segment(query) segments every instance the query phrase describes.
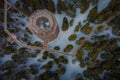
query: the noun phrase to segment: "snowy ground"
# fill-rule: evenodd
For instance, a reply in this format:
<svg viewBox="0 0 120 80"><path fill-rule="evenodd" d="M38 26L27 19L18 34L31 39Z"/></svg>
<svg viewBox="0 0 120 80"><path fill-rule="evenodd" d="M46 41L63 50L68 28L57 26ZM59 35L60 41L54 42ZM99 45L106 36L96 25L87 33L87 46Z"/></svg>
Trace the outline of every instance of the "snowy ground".
<svg viewBox="0 0 120 80"><path fill-rule="evenodd" d="M67 17L67 18L69 22L71 18L67 16L67 15L63 13L64 14L55 14L58 24L60 31L58 37L53 41L49 43L50 47L53 47L59 45L61 49L60 50L60 51L64 51L62 50L67 46L65 45L72 44L74 47L75 48L71 51L73 54L78 47L75 43L74 41L69 41L68 38L70 35L74 33L77 34L77 39L79 39L81 37L87 36L79 31L76 33L74 31L75 26L79 23L77 22L81 22L83 26L84 23L85 25L84 20L86 20L87 16L89 12L92 8L92 6L90 6L90 8L85 12L87 13L82 14L80 13L80 9L77 8L76 17L74 18L74 22L72 27L71 25L67 31L62 31L61 29L62 25L63 17Z"/></svg>
<svg viewBox="0 0 120 80"><path fill-rule="evenodd" d="M117 42L117 44L120 48L120 42Z"/></svg>
<svg viewBox="0 0 120 80"><path fill-rule="evenodd" d="M63 76L62 75L60 80L68 80L66 79L71 80L75 80L73 79L73 75L74 73L78 74L83 72L87 67L83 68L80 68L80 62L77 61L77 59L74 65L72 62L72 61L74 58L70 56L68 58L69 63L66 65L66 72Z"/></svg>
<svg viewBox="0 0 120 80"><path fill-rule="evenodd" d="M62 50L67 46L65 45L72 44L74 46L73 51L72 49L71 53L74 53L79 46L74 43L76 42L72 41L70 41L69 42L68 37L75 32L74 31L75 26L79 23L77 22L81 22L83 26L85 24L84 22L86 19L89 12L93 7L94 6L90 6L88 10L83 14L80 13L80 9L77 8L76 17L75 16L73 26L70 26L68 30L64 32L61 29L62 25L63 17L67 17L67 18L69 22L71 18L66 15L65 13L59 14L55 14L55 16L57 20L59 27L60 31L58 37L53 41L49 43L49 47L54 48L54 46L60 46L60 51L64 51ZM68 60L68 64L66 66L66 72L62 77L61 75L61 80L74 80L71 78L73 73L82 73L86 68L87 67L83 68L80 68L79 64L81 63L77 61L73 65L72 60L76 58L69 56L67 56ZM40 59L42 56L42 54L38 54L36 58L29 58L27 62L27 66L28 65L36 63L39 63L40 65L44 65L49 61L51 61L51 59L49 58L46 60L42 62L38 62L37 59ZM111 0L99 0L98 3L98 11L100 11L106 7L107 7L107 6L110 1ZM11 60L11 55L6 55L2 58L0 58L1 62L3 63L9 60ZM110 29L106 30L105 30L98 35L102 35L109 34L112 36L115 36L113 35L112 34L112 33ZM86 35L82 33L80 31L75 33L76 35L77 33L77 37L76 41L77 40L81 37L85 37ZM43 42L42 40L38 38L34 35L33 35L31 39L32 42L39 41ZM25 24L27 27L28 23L25 18L23 19L21 18L24 23L27 23ZM15 0L11 0L12 4L13 4L17 1ZM56 6L57 3L57 0L54 0ZM118 45L120 45L120 42L118 42ZM92 24L94 25L93 27L97 25ZM22 29L26 29L24 28L26 27L22 28ZM40 74L42 72L41 70Z"/></svg>
<svg viewBox="0 0 120 80"><path fill-rule="evenodd" d="M7 61L12 60L11 57L11 55L5 55L2 57L0 57L0 64L2 64L6 62Z"/></svg>
<svg viewBox="0 0 120 80"><path fill-rule="evenodd" d="M57 21L59 26L60 32L57 38L58 39L56 39L53 41L49 43L50 47L53 47L59 45L61 49L59 50L62 51L63 51L64 47L66 47L66 45L71 44L74 46L73 51L72 49L71 53L74 53L79 46L76 45L74 41L69 41L68 38L70 35L74 33L77 34L77 39L79 39L81 37L87 36L86 35L80 32L80 31L76 33L74 31L75 26L79 23L77 22L81 22L83 26L85 24L84 21L84 19L85 21L89 12L93 7L94 6L90 6L88 10L83 14L80 13L80 9L77 9L76 16L74 19L74 21L73 26L69 26L71 27L66 31L64 33L61 29L63 18L63 17L67 17L67 18L69 22L71 18L67 16L63 13L62 15L58 14L55 14ZM80 68L80 62L76 61L75 65L74 63L73 65L72 61L74 58L70 56L68 56L68 60L69 62L66 66L66 71L65 76L64 74L61 78L61 80L66 80L67 79L72 80L71 75L72 74L75 72L76 73L82 73L86 68L87 67L83 68Z"/></svg>
<svg viewBox="0 0 120 80"><path fill-rule="evenodd" d="M100 12L101 11L108 6L108 5L111 0L98 0L98 11Z"/></svg>
<svg viewBox="0 0 120 80"><path fill-rule="evenodd" d="M76 42L72 41L69 41L68 38L70 35L74 33L77 34L77 39L75 40L77 40L81 37L85 37L86 35L80 32L81 31L75 33L74 30L75 26L79 23L77 22L81 22L82 25L86 24L84 22L86 19L89 12L93 7L94 6L90 6L88 10L87 9L86 13L82 14L80 13L80 9L77 8L76 17L75 16L73 26L70 26L68 30L64 32L61 30L63 18L66 17L67 17L67 18L69 22L71 18L66 15L65 13L59 14L55 14L55 16L57 20L59 27L60 31L58 37L53 41L49 43L49 47L51 48L55 48L53 47L58 45L59 47L60 45L60 51L64 51L62 50L67 46L65 45L72 44L74 46L73 51L72 49L71 53L74 53L79 46L74 43ZM61 79L64 80L68 79L71 80L71 74L76 73L82 73L86 68L87 67L83 68L80 68L79 64L81 63L77 61L73 65L72 60L76 58L69 56L67 56L68 60L68 64L66 66L66 71L65 75L62 76ZM51 60L49 57L48 59L44 61L39 63L38 61L36 60L39 59L42 57L42 54L38 54L36 58L29 58L27 62L27 66L28 65L36 63L38 63L41 65L45 65L48 61L52 61ZM39 41L43 42L42 40L38 38L34 35L33 35L31 39L31 42ZM25 20L21 20L25 22L23 23L26 23L27 26L26 20L24 19ZM41 74L43 71L40 71ZM25 29L24 27L21 29ZM57 66L52 67L54 68Z"/></svg>
<svg viewBox="0 0 120 80"><path fill-rule="evenodd" d="M17 0L9 0L9 1L13 6L15 4Z"/></svg>

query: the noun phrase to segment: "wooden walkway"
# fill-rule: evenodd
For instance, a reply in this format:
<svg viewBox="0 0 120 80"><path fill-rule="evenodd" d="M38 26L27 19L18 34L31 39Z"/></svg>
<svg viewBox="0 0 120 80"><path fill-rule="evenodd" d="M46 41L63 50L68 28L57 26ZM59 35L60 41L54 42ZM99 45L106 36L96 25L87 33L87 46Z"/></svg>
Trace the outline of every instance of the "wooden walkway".
<svg viewBox="0 0 120 80"><path fill-rule="evenodd" d="M15 42L16 44L22 47L32 49L39 50L43 50L48 51L53 53L64 54L62 55L76 56L77 55L77 51L80 49L82 48L80 47L83 47L86 41L87 41L93 36L97 29L97 27L93 28L93 29L89 35L88 33L88 35L80 46L76 51L74 54L67 52L62 52L60 51L47 48L47 44L49 43L45 43L43 47L32 46L25 44L21 43L17 38L17 36L13 33L10 32L7 28L7 11L10 9L11 5L8 1L7 3L7 0L4 0L4 29L5 33L9 36L8 39L8 41L12 42L11 43ZM102 29L106 29L107 28L107 24L110 20L114 18L118 15L120 14L120 12L119 12L114 16L113 16L107 21L105 21L101 24L99 24L104 26L104 28Z"/></svg>
<svg viewBox="0 0 120 80"><path fill-rule="evenodd" d="M48 51L54 53L63 54L64 55L75 56L71 53L67 52L63 52L56 50L50 49L46 47L47 43L46 45L45 43L43 47L32 46L25 44L21 43L17 38L17 36L13 33L10 32L7 28L7 11L10 9L11 5L7 0L4 0L4 29L5 33L9 36L8 39L9 42L14 43L14 42L18 45L24 48L27 48L37 50L43 50ZM8 6L9 4L9 8Z"/></svg>

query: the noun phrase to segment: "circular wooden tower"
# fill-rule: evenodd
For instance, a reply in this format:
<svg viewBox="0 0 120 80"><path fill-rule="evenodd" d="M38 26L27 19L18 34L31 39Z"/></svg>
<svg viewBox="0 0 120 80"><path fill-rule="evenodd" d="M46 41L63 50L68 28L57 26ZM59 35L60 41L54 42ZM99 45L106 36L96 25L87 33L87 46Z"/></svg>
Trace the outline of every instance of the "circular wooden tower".
<svg viewBox="0 0 120 80"><path fill-rule="evenodd" d="M28 28L32 33L33 34L40 38L40 39L44 41L44 43L47 43L54 40L58 36L59 30L56 18L55 18L54 14L49 11L45 9L41 9L43 10L38 10L33 13L29 18L29 27Z"/></svg>

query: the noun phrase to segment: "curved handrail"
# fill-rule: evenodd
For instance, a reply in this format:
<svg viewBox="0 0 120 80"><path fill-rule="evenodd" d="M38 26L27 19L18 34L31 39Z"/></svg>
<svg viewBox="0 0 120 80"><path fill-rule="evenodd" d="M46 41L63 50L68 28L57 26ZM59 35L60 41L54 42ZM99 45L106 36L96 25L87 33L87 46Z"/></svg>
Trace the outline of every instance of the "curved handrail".
<svg viewBox="0 0 120 80"><path fill-rule="evenodd" d="M4 30L6 34L7 32L7 36L8 35L11 40L12 38L12 42L13 41L18 45L22 47L31 49L40 50L45 50L50 52L64 54L65 55L74 56L74 55L67 52L63 52L56 50L50 49L45 47L41 47L33 46L21 43L17 38L17 36L13 33L10 32L7 28L7 11L10 9L11 5L7 0L4 0ZM9 7L6 6L9 5Z"/></svg>
<svg viewBox="0 0 120 80"><path fill-rule="evenodd" d="M11 6L11 4L6 0L4 0L4 9L5 7L4 12L4 30L6 34L7 32L7 34L10 38L11 40L12 38L12 42L13 41L20 46L26 48L40 50L45 50L50 52L62 54L72 56L76 56L77 55L77 51L80 49L81 49L82 46L84 46L85 42L91 38L94 34L97 29L97 27L93 28L93 29L89 35L88 33L88 35L80 46L76 51L74 54L70 54L69 52L63 52L56 50L50 49L46 47L43 46L43 47L32 46L25 44L22 43L18 40L16 35L10 32L7 28L7 10L9 10ZM120 14L120 12L119 12L114 16L112 16L109 20L105 21L101 24L99 24L105 26L103 29L107 28L107 24L110 20L114 18L118 15ZM8 3L9 7L7 9L7 5Z"/></svg>

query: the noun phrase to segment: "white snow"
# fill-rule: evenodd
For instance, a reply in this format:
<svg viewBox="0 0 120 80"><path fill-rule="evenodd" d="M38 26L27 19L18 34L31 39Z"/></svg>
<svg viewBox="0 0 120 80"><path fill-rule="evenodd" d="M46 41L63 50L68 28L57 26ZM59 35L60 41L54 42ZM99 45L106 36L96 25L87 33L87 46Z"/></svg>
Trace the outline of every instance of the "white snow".
<svg viewBox="0 0 120 80"><path fill-rule="evenodd" d="M5 55L1 58L0 59L0 63L5 63L7 61L12 60L11 57L13 55Z"/></svg>
<svg viewBox="0 0 120 80"><path fill-rule="evenodd" d="M84 23L84 19L85 21L89 12L93 7L94 6L90 6L88 10L83 14L80 13L80 9L77 8L76 18L75 16L73 26L70 26L68 30L67 31L63 31L61 30L63 18L66 17L67 17L67 18L69 22L71 18L66 15L65 13L59 14L55 14L55 16L57 20L60 31L58 37L53 41L49 43L49 47L51 48L55 48L53 47L58 45L59 47L60 45L60 51L64 51L62 50L67 46L65 45L72 44L74 46L73 51L72 49L71 53L74 53L79 46L75 44L75 41L69 41L68 38L70 35L74 33L77 34L77 39L81 38L79 37L87 36L80 32L80 31L75 33L74 30L75 26L79 23L77 22L81 22L82 25L86 24ZM80 68L79 64L81 63L77 61L75 62L77 63L73 64L72 61L74 58L70 56L67 56L68 60L69 63L66 65L66 71L65 75L62 76L61 79L64 80L68 79L71 80L71 74L75 72L78 73L83 73L81 72L85 70L83 69L86 69L86 67L84 68ZM34 63L38 63L37 60L37 59L41 57L42 56L41 54L39 55L35 58L29 58L28 62L26 63L29 65ZM43 42L42 40L38 38L34 35L33 36L31 41L33 42L37 41L41 41ZM45 65L48 61L52 60L48 58L46 61L40 62L40 65Z"/></svg>
<svg viewBox="0 0 120 80"><path fill-rule="evenodd" d="M118 44L117 45L120 47L120 41L116 43Z"/></svg>
<svg viewBox="0 0 120 80"><path fill-rule="evenodd" d="M89 12L93 7L94 6L90 6L88 10L83 14L80 13L80 9L77 9L76 17L74 19L73 27L72 25L67 31L63 32L61 29L63 18L64 16L68 18L68 20L69 22L71 18L66 16L65 14L60 15L58 14L55 15L59 26L60 32L56 40L53 41L48 44L51 46L51 47L59 45L61 49L59 50L63 50L66 45L68 44L72 44L74 47L72 51L70 52L74 53L78 47L75 43L73 40L73 42L68 40L68 37L75 32L74 31L75 26L79 23L77 22L81 22L83 26L85 24L84 21L84 19L85 21ZM78 61L74 64L72 64L73 57L69 56L68 55L68 60L69 62L66 66L66 71L65 76L64 74L61 78L61 80L67 80L65 79L71 80L72 78L71 79L71 74L75 72L76 73L82 73L82 71L83 71L87 68L80 68L79 64L80 64ZM79 31L80 32L75 33L77 34L77 39L81 38L79 37L87 36L85 35Z"/></svg>
<svg viewBox="0 0 120 80"><path fill-rule="evenodd" d="M66 66L66 72L63 76L62 75L60 80L73 80L73 76L71 76L75 73L79 73L78 74L83 72L87 67L83 68L80 68L80 64L79 66L80 62L78 62L77 60L75 64L72 63L73 57L69 56L68 59L69 62Z"/></svg>
<svg viewBox="0 0 120 80"><path fill-rule="evenodd" d="M57 0L53 0L53 1L55 5L56 7L57 5L58 0L57 2Z"/></svg>
<svg viewBox="0 0 120 80"><path fill-rule="evenodd" d="M72 44L74 46L73 51L72 49L71 53L74 53L79 46L75 44L75 41L69 41L68 38L70 35L74 33L77 34L77 40L81 37L87 36L86 35L80 32L81 31L75 33L74 30L75 26L79 23L77 22L81 22L82 25L86 24L84 22L87 18L87 14L88 16L89 12L93 7L94 6L90 6L88 10L83 14L80 13L80 9L77 8L76 17L74 19L73 26L70 26L68 30L67 31L63 31L61 30L63 18L66 17L67 17L67 18L69 22L71 18L66 15L65 13L59 14L55 14L55 16L57 20L60 31L58 37L53 41L49 43L49 47L52 48L54 48L54 46L60 46L60 51L64 51L62 50L67 46L65 45ZM64 80L68 79L71 80L71 74L75 72L78 73L82 73L82 70L83 72L86 68L87 67L83 68L80 68L79 64L81 63L77 61L75 62L77 63L73 64L72 61L74 58L70 56L67 56L68 60L69 63L66 65L66 71L65 75L62 76L61 79ZM41 54L39 55L35 58L29 58L28 62L26 63L29 65L34 63L38 63L37 60L37 59L41 57L42 56ZM34 35L33 36L31 41L33 42L38 41L44 42L42 40L38 38ZM40 62L40 65L44 65L45 64L49 61L52 60L48 58L46 61L42 62Z"/></svg>
<svg viewBox="0 0 120 80"><path fill-rule="evenodd" d="M45 42L43 41L35 35L32 35L31 38L31 43L33 43L37 41L40 41L41 43Z"/></svg>
<svg viewBox="0 0 120 80"><path fill-rule="evenodd" d="M108 5L111 0L98 0L98 11L100 12L101 11L108 6Z"/></svg>
<svg viewBox="0 0 120 80"><path fill-rule="evenodd" d="M58 37L53 41L49 43L50 47L51 47L55 48L53 47L59 45L60 47L60 51L64 51L63 50L68 44L72 44L74 47L72 51L70 52L74 53L78 47L75 43L74 41L69 41L68 38L71 34L75 33L74 30L75 26L79 23L77 22L81 22L82 26L84 23L83 23L85 19L86 21L87 16L89 12L92 8L92 6L90 6L88 10L83 14L80 13L80 9L77 8L76 17L74 19L73 26L70 26L68 30L67 31L63 31L61 30L63 18L66 17L67 17L67 18L69 22L71 18L67 16L67 15L63 13L64 14L55 14L55 16L57 20L60 31ZM79 39L81 37L86 36L84 34L79 31L80 32L76 33L77 35L77 39Z"/></svg>
<svg viewBox="0 0 120 80"><path fill-rule="evenodd" d="M9 2L13 3L11 4L14 5L15 4L17 0L10 0Z"/></svg>
<svg viewBox="0 0 120 80"><path fill-rule="evenodd" d="M62 50L67 46L65 45L72 44L74 46L73 51L72 49L71 53L74 53L79 46L75 44L75 41L69 41L68 38L70 35L74 33L77 34L77 39L75 40L77 40L81 37L85 37L86 35L80 32L81 31L75 33L74 30L75 26L79 23L77 22L81 22L82 25L86 24L84 22L87 18L88 13L89 15L89 11L94 7L90 5L89 9L83 14L80 13L80 9L78 8L77 7L76 17L74 18L74 22L72 27L71 25L67 31L63 31L61 30L63 18L66 17L67 17L67 18L69 22L71 18L66 15L65 13L59 14L55 14L55 16L57 20L60 31L58 37L53 41L49 43L49 47L52 48L54 48L54 46L60 46L60 51L64 51ZM72 63L72 61L74 58L75 57L67 56L68 62L68 64L66 64L66 72L62 77L61 75L61 80L72 80L72 74L75 73L81 73L87 68L85 67L86 68L81 68L79 64L81 63L78 61L77 60L75 64ZM42 62L43 61L39 62L37 60L37 59L41 59L42 58L42 54L41 54L43 51L35 58L28 58L27 65L34 64L34 63L39 63L41 66L46 64L47 62L53 60L49 58L48 59ZM99 12L105 8L109 4L110 0L99 0L98 3L98 10ZM6 55L2 58L0 58L0 59L2 62L3 63L9 60L11 60L11 55ZM98 34L99 35L111 34L110 35L110 36L114 36L109 28L108 30L104 30L104 31ZM32 37L31 40L32 43L36 41L41 41L43 44L43 41L34 35L32 36L30 37ZM26 19L27 18L19 18L21 21L25 23L25 27L22 27L22 29L26 29L24 28L28 26L28 23ZM10 2L13 4L18 0L11 0ZM53 0L56 6L57 3L57 0ZM116 43L120 46L120 42ZM93 27L97 25L92 24L93 26Z"/></svg>

